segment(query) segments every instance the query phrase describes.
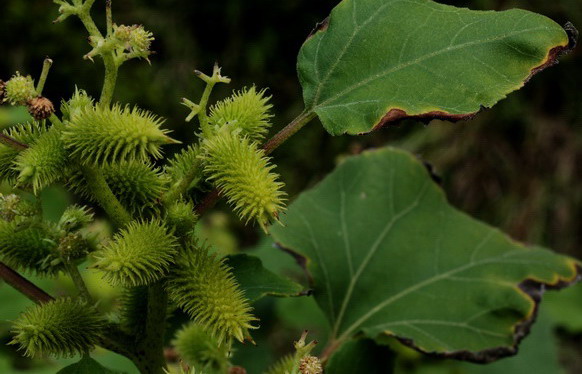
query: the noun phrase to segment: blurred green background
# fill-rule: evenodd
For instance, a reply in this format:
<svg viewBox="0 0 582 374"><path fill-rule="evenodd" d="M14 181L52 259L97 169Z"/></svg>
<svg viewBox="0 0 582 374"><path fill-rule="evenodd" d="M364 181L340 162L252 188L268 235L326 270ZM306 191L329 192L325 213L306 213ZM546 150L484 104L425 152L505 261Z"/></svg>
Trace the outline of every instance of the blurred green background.
<svg viewBox="0 0 582 374"><path fill-rule="evenodd" d="M388 144L408 149L433 166L453 204L476 217L501 228L517 239L546 246L582 259L582 53L579 47L575 52L562 58L560 64L537 76L523 89L471 121L454 124L433 121L429 127L413 122L405 122L365 136L331 138L316 121L275 152L274 156L291 197L320 180L345 156ZM275 106L274 133L302 110L301 92L295 71L296 55L303 41L315 24L327 16L338 0L140 0L113 1L114 16L117 23L142 23L156 35L150 66L142 61L133 61L122 68L116 98L121 102L135 103L166 118L176 137L188 140L194 137L192 125L183 122L188 110L179 104L182 97L197 98L203 88L192 72L197 69L208 72L216 60L223 66L223 73L234 79L232 85L217 87L215 100L227 96L231 90L255 84L259 87L268 87ZM102 63L82 60L82 56L90 50L81 24L72 18L60 24L51 24L57 16L57 6L48 0L0 0L0 79L8 79L16 71L38 77L45 56L50 56L54 63L44 94L56 103L71 96L76 84L95 96L101 91ZM582 372L582 285L552 296L542 307L542 317L519 357L488 367L428 361L408 351L401 351L399 367L402 373L537 373ZM263 326L257 337L258 347L241 347L235 354L235 360L249 369L249 373L259 373L277 357L290 350L301 329L310 328L320 342L326 338L322 318L311 298L262 300L256 307ZM251 248L273 269L301 279L301 274L292 261L271 247L268 239L261 239L256 228L243 227L220 203L216 212L205 218L203 232L219 247L228 252ZM562 25L569 21L582 29L582 0L488 0L460 1L448 0L441 2L478 9L504 9L518 7L545 14ZM0 349L0 372L54 373L65 362L21 359L14 349L3 345ZM0 340L9 342L9 322L29 302L0 283ZM75 199L56 187L44 195L46 207L57 217L64 204ZM26 112L1 106L0 128L26 120ZM100 354L101 360L111 367L134 373L131 364L111 354ZM96 0L95 17L102 25L104 20L104 0ZM60 281L47 287L55 294L66 292L67 282ZM113 311L115 290L101 290ZM96 278L91 280L96 290L104 283ZM177 315L172 322L177 326L183 317Z"/></svg>

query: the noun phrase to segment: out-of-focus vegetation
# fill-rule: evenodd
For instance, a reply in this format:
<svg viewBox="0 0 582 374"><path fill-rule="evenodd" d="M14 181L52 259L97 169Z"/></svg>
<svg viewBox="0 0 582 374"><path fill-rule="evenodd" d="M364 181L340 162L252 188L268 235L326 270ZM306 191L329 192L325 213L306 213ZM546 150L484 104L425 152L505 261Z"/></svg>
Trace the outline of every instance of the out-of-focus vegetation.
<svg viewBox="0 0 582 374"><path fill-rule="evenodd" d="M365 136L332 138L315 122L274 153L290 197L317 182L346 155L386 144L396 145L412 151L431 164L440 177L452 203L474 216L503 229L517 239L538 243L582 259L582 49L562 58L560 69L551 69L537 76L524 88L470 122L453 124L435 121L428 127L414 122L405 122ZM122 102L134 102L167 118L169 124L180 136L193 137L193 130L183 123L187 110L178 103L184 96L197 96L203 87L191 77L194 68L208 70L215 60L219 60L225 74L233 78L231 86L217 87L220 97L232 89L252 85L269 88L276 111L275 127L281 127L302 110L301 92L295 71L296 54L309 31L327 15L338 0L211 0L117 0L113 4L117 19L125 24L144 23L156 37L151 65L132 63L122 68L116 98ZM45 55L55 60L44 94L52 99L71 97L75 82L94 95L102 84L101 64L83 61L80 57L89 51L81 25L71 22L52 24L57 15L57 7L47 0L1 0L0 5L0 79L7 79L17 70L24 74L38 75ZM276 358L291 349L291 343L303 328L315 329L312 336L320 338L326 335L316 329L325 323L310 298L263 300L255 307L265 329L258 330L257 347L244 347L235 352L236 360L251 373L258 373ZM552 357L543 359L551 370L558 370L558 360L571 374L582 371L582 295L578 286L553 296L544 307L544 319L523 349L523 363L539 356L540 350ZM525 8L548 16L563 25L568 21L582 29L582 2L573 0L474 0L440 2L477 9ZM202 230L219 248L231 253L257 244L258 234L225 214L216 213L207 217ZM0 348L0 372L54 373L64 362L53 363L25 360L4 344ZM10 340L7 322L30 301L0 283L0 334L3 344ZM478 372L472 367L421 361L419 357L409 352L402 352L401 372L453 373ZM301 273L290 258L271 247L268 239L263 239L256 252L269 265L301 279ZM27 120L27 113L0 107L0 128ZM96 357L119 370L135 372L130 363L115 355L106 353ZM525 372L534 373L538 370L507 362L507 366L491 367L487 373ZM66 198L61 190L44 198L56 217ZM112 296L114 291L102 287L104 282L95 277L91 281L95 290ZM66 292L68 285L63 280L61 287L49 290L55 294ZM177 328L183 318L177 314L171 324ZM547 342L553 331L559 343Z"/></svg>

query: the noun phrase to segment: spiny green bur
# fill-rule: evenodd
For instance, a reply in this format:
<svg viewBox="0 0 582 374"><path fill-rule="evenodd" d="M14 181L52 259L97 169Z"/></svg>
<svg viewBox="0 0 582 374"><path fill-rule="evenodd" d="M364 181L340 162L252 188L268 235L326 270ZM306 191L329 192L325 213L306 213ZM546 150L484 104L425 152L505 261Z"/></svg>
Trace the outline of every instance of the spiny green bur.
<svg viewBox="0 0 582 374"><path fill-rule="evenodd" d="M128 287L147 285L159 280L167 274L177 252L177 239L169 233L166 227L156 220L148 222L133 222L115 236L114 241L94 254L95 262L93 267L101 271L105 279L113 285L120 285Z"/></svg>
<svg viewBox="0 0 582 374"><path fill-rule="evenodd" d="M164 121L153 114L135 107L123 106L116 104L111 108L99 106L91 107L86 107L71 119L63 132L63 140L66 146L71 152L71 157L79 157L83 163L93 165L101 165L115 162L139 159L146 159L150 156L156 158L162 158L160 147L165 144L178 143L167 135L169 131L160 128Z"/></svg>
<svg viewBox="0 0 582 374"><path fill-rule="evenodd" d="M230 344L231 339L234 338L242 342L251 339L248 330L256 328L252 324L256 319L251 313L252 309L236 282L229 268L222 259L215 254L211 254L205 246L194 244L176 262L176 268L170 275L167 289L173 301L185 311L201 326L217 339L219 344L226 342Z"/></svg>
<svg viewBox="0 0 582 374"><path fill-rule="evenodd" d="M18 345L25 355L30 356L52 355L58 357L71 357L91 350L100 338L104 325L104 321L93 306L70 298L62 298L47 303L29 308L14 322L12 331L14 335L12 343Z"/></svg>

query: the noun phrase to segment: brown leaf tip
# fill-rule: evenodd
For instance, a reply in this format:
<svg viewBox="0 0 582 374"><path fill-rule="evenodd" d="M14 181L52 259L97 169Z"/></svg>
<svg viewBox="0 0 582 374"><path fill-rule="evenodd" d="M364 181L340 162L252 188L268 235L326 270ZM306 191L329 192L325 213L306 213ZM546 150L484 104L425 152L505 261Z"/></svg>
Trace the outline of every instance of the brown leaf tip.
<svg viewBox="0 0 582 374"><path fill-rule="evenodd" d="M379 122L374 126L373 130L376 130L387 125L396 124L405 119L415 119L427 123L435 119L444 120L454 122L465 120L469 120L475 117L480 112L478 111L473 113L463 114L453 114L441 111L432 111L420 114L410 115L404 110L398 108L394 108L389 110Z"/></svg>

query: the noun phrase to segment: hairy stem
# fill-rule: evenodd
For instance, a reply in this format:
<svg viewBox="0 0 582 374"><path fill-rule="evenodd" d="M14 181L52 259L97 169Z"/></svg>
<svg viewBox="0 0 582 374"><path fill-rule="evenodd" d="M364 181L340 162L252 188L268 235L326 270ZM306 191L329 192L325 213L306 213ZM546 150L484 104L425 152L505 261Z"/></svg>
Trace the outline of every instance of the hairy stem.
<svg viewBox="0 0 582 374"><path fill-rule="evenodd" d="M115 196L107 183L103 174L94 168L86 166L79 166L84 176L88 186L96 199L109 216L116 227L120 228L128 224L132 220L131 216Z"/></svg>
<svg viewBox="0 0 582 374"><path fill-rule="evenodd" d="M81 297L88 302L92 302L92 298L86 285L76 265L67 260L64 260L66 268L72 280L79 292Z"/></svg>
<svg viewBox="0 0 582 374"><path fill-rule="evenodd" d="M43 66L42 72L37 85L35 89L38 95L42 95L43 90L51 67L53 62L50 58L46 57L44 61Z"/></svg>
<svg viewBox="0 0 582 374"><path fill-rule="evenodd" d="M46 303L55 299L47 293L2 262L0 262L0 278L6 282L9 285L37 304Z"/></svg>
<svg viewBox="0 0 582 374"><path fill-rule="evenodd" d="M148 306L144 332L139 341L137 356L134 362L142 374L163 374L166 366L164 355L164 341L167 313L168 296L164 286L164 281L162 280L148 287Z"/></svg>
<svg viewBox="0 0 582 374"><path fill-rule="evenodd" d="M284 128L276 134L264 144L262 148L266 154L270 154L277 148L295 134L313 119L317 116L314 112L303 112L296 118Z"/></svg>
<svg viewBox="0 0 582 374"><path fill-rule="evenodd" d="M103 56L103 59L105 67L105 77L103 87L99 104L104 107L110 106L112 100L116 85L119 67L116 63L112 55L107 56Z"/></svg>

